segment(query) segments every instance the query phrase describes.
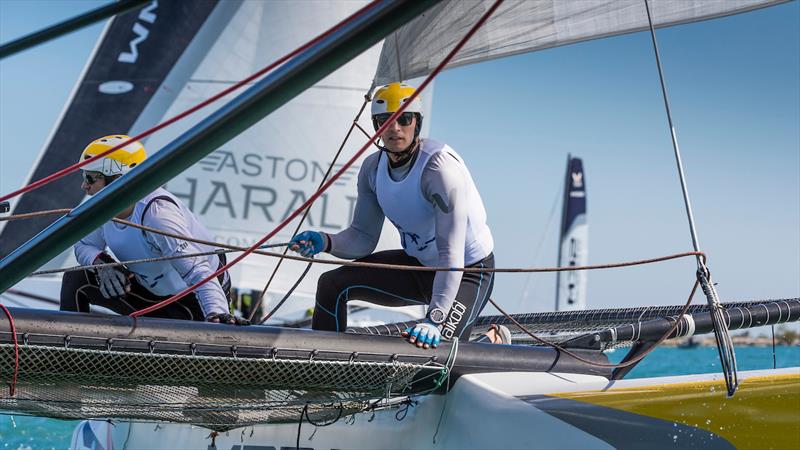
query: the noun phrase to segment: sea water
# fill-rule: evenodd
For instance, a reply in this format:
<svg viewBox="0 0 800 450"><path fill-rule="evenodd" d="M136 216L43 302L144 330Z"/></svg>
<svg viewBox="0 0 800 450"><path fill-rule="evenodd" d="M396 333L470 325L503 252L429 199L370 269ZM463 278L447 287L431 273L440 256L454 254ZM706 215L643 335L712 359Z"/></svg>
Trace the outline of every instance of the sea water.
<svg viewBox="0 0 800 450"><path fill-rule="evenodd" d="M68 421L13 415L0 415L0 450L25 450L68 449L73 431L79 421ZM632 370L626 378L642 378L672 375L685 375L697 373L712 373L720 371L719 358L715 347L676 348L670 347L658 347ZM738 347L735 350L739 371L773 368L773 347ZM800 346L777 346L774 355L774 367L800 367ZM612 362L619 362L625 355L627 349L621 349L607 355Z"/></svg>

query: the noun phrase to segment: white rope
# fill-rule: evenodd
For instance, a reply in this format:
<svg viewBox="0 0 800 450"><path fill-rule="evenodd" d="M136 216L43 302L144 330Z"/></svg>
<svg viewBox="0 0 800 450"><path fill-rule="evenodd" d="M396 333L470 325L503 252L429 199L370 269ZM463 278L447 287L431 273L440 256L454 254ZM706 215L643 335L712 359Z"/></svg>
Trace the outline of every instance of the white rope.
<svg viewBox="0 0 800 450"><path fill-rule="evenodd" d="M165 261L202 256L225 254L226 253L239 252L242 250L220 249L216 249L211 251L170 256L129 260L119 262L85 265L81 265L64 268L39 271L31 273L29 276L37 276L76 271L109 267L118 267L135 264ZM263 249L278 247L288 246L289 243L268 244L258 248Z"/></svg>

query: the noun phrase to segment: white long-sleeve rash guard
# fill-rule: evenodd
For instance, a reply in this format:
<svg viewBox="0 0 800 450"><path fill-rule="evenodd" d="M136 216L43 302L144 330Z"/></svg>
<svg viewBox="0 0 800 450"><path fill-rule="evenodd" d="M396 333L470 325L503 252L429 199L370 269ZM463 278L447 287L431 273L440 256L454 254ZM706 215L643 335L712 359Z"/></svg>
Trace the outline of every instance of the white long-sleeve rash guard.
<svg viewBox="0 0 800 450"><path fill-rule="evenodd" d="M97 256L108 247L121 260L157 257L204 252L213 248L208 246L149 232L145 233L135 228L108 222L75 244L74 248L77 261L85 266L93 264ZM155 295L163 296L172 295L198 282L211 274L217 269L219 262L218 255L206 255L149 263L130 265L131 270L139 282ZM144 217L143 225L181 236L192 236L210 241L210 236L198 222L186 217L178 206L168 201L159 200L152 202ZM227 297L216 278L197 288L195 293L205 315L229 312ZM138 202L130 219L138 223L143 208L152 194L144 200ZM159 190L156 194L169 195L166 191ZM157 284L151 280L158 280Z"/></svg>
<svg viewBox="0 0 800 450"><path fill-rule="evenodd" d="M165 231L180 236L194 236L183 216L174 204L164 201L155 201L151 206L144 219L143 225L148 227ZM214 255L175 259L167 261L181 277L187 286L192 286L215 272L219 264L219 257ZM194 291L206 316L213 313L220 314L229 314L228 300L217 278L208 281ZM183 253L185 254L206 252L214 248L207 246L155 233L147 232L147 239L155 248L159 249L162 256L171 256ZM205 240L211 240L209 235Z"/></svg>
<svg viewBox="0 0 800 450"><path fill-rule="evenodd" d="M432 261L421 261L424 265L444 267L465 267L465 245L470 209L476 201L485 216L480 198L467 198L471 190L477 193L465 166L448 151L440 151L430 157L421 175L421 194L434 208L435 232L438 260ZM351 259L361 258L373 252L379 240L385 216L378 202L376 191L376 176L380 152L368 156L360 170L357 185L358 195L352 223L348 228L336 234L330 235L330 253L340 258ZM440 271L435 274L430 309L438 308L449 312L459 288L463 273L455 271ZM467 265L475 263L489 255L493 249L493 243L487 228L486 239L477 259L466 261ZM398 181L397 175L405 176L416 161L412 160L408 165L392 170L392 178Z"/></svg>

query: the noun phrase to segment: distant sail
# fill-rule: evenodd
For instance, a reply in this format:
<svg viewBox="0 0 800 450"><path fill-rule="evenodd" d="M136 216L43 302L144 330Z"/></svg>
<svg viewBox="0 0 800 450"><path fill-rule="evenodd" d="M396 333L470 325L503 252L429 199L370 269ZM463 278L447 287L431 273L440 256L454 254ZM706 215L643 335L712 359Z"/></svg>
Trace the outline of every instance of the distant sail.
<svg viewBox="0 0 800 450"><path fill-rule="evenodd" d="M588 264L588 236L586 186L586 181L581 159L568 156L568 161L565 181L563 211L560 232L558 266L563 267L582 266ZM579 310L586 308L587 271L569 271L557 273L556 311Z"/></svg>

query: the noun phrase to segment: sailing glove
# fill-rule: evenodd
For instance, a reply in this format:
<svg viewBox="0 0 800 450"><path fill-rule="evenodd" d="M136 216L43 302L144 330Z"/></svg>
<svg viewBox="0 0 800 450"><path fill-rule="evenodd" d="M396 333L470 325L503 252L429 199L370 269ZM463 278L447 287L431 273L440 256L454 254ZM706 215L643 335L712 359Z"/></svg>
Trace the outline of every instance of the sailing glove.
<svg viewBox="0 0 800 450"><path fill-rule="evenodd" d="M325 250L326 240L322 233L311 231L305 231L293 237L290 243L290 249L301 254L303 257L311 257Z"/></svg>
<svg viewBox="0 0 800 450"><path fill-rule="evenodd" d="M100 291L104 298L109 299L121 297L125 296L130 290L130 282L126 274L117 267L110 267L99 267L94 269L97 275L98 282ZM117 261L102 252L94 261L99 264L106 263L113 263Z"/></svg>
<svg viewBox="0 0 800 450"><path fill-rule="evenodd" d="M207 322L228 324L242 326L250 325L249 320L239 317L233 315L228 313L212 313L207 316L206 319Z"/></svg>
<svg viewBox="0 0 800 450"><path fill-rule="evenodd" d="M436 348L439 344L441 340L441 332L439 326L428 320L426 320L413 327L409 327L402 333L404 337L407 337L409 342L413 344L416 343L417 346L427 348L431 347Z"/></svg>

